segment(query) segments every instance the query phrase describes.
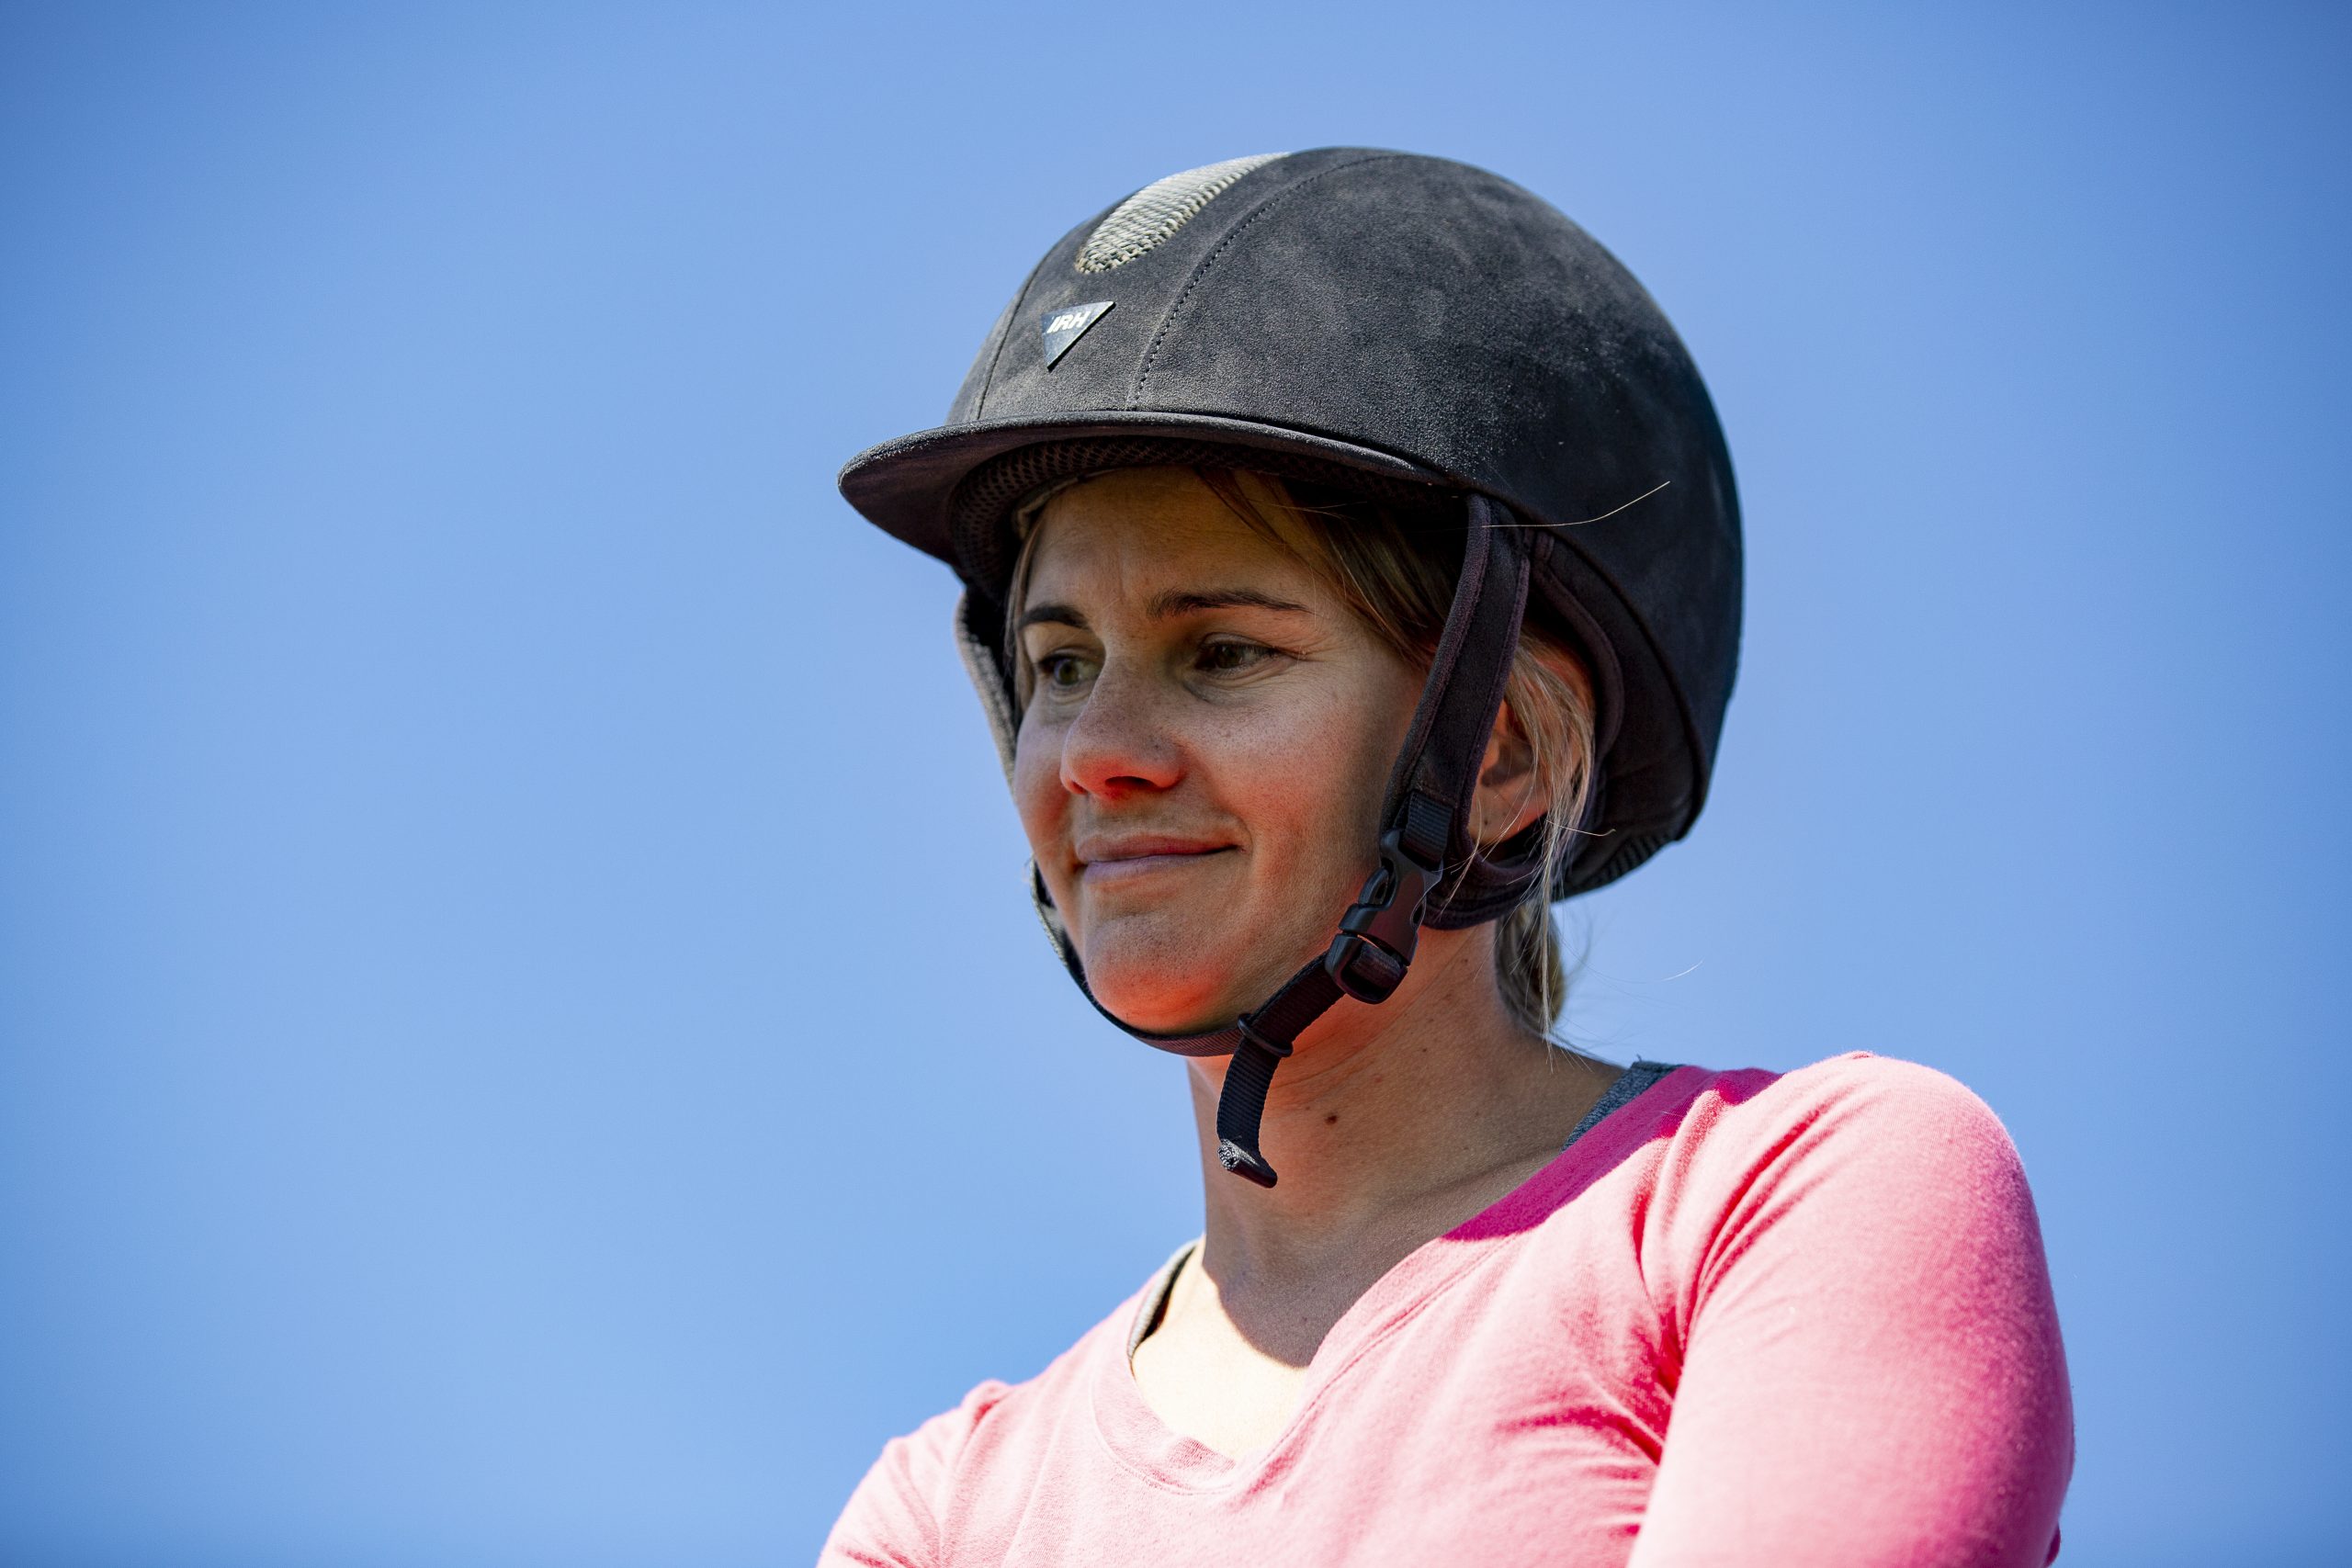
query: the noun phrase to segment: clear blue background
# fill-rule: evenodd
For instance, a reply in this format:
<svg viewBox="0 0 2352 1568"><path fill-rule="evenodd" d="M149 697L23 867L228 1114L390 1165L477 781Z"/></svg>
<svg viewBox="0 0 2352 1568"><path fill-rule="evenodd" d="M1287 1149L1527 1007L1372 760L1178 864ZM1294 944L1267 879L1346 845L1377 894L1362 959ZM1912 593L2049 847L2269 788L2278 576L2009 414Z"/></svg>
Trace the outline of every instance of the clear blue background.
<svg viewBox="0 0 2352 1568"><path fill-rule="evenodd" d="M831 487L850 451L934 421L1001 299L1063 229L1159 174L1245 152L1359 141L1464 157L1544 192L1615 247L1668 307L1712 381L1740 467L1751 549L1748 636L1713 806L1690 840L1568 917L1589 953L1571 1032L1600 1053L1783 1066L1867 1047L1952 1071L2007 1118L2039 1192L2076 1384L2080 1459L2064 1529L2072 1565L2320 1564L2349 1556L2342 1073L2346 852L2347 14L2340 6L752 7L9 6L0 56L0 1561L45 1568L803 1562L876 1448L986 1376L1032 1373L1195 1228L1198 1197L1178 1068L1098 1024L1048 958L1021 897L1022 842L946 635L949 575L857 522Z"/></svg>

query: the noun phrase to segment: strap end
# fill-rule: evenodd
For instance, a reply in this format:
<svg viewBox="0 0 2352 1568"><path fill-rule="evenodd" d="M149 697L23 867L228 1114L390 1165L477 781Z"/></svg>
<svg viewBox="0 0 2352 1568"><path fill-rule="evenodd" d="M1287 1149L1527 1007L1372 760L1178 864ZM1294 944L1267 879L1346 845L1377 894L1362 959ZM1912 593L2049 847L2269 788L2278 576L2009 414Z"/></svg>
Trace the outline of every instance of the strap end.
<svg viewBox="0 0 2352 1568"><path fill-rule="evenodd" d="M1239 1176L1264 1189L1272 1189L1277 1183L1277 1174L1256 1149L1243 1147L1229 1138L1221 1138L1218 1149L1219 1161L1227 1171Z"/></svg>

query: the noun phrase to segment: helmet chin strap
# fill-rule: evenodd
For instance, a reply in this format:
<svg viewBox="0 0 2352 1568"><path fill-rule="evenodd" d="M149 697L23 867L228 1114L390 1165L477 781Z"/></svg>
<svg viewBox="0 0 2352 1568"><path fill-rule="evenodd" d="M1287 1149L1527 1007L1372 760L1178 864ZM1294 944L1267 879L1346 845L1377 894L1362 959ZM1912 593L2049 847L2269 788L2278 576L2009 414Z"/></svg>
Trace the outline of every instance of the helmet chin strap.
<svg viewBox="0 0 2352 1568"><path fill-rule="evenodd" d="M1460 580L1405 742L1391 771L1382 814L1378 862L1326 952L1299 970L1263 1003L1221 1029L1190 1036L1156 1033L1129 1025L1095 998L1068 933L1047 920L1069 971L1089 1000L1112 1023L1154 1047L1188 1056L1230 1055L1217 1111L1218 1156L1226 1169L1267 1189L1278 1179L1258 1145L1264 1106L1274 1071L1305 1030L1346 995L1375 1006L1393 995L1409 970L1421 924L1434 924L1475 865L1469 818L1479 773L1518 647L1529 581L1527 549L1503 506L1476 493L1466 502L1468 529ZM1543 870L1539 853L1502 870L1523 891ZM1033 870L1033 886L1043 914L1052 907ZM1498 893L1490 867L1480 903L1492 903Z"/></svg>

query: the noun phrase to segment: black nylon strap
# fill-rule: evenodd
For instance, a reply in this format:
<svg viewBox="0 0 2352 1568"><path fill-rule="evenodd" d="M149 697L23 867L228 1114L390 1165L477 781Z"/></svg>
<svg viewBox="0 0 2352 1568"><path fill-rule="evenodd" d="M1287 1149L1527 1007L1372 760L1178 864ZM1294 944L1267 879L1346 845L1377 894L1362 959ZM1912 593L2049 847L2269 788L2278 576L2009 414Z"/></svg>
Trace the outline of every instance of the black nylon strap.
<svg viewBox="0 0 2352 1568"><path fill-rule="evenodd" d="M1463 890L1464 877L1477 863L1469 818L1480 770L1515 658L1528 592L1530 563L1523 539L1504 508L1483 495L1467 499L1468 530L1462 577L1429 674L1424 698L1390 778L1387 825L1404 829L1406 845L1425 863L1452 871L1430 901L1432 915L1442 914ZM1422 852L1432 843L1441 851L1433 856Z"/></svg>
<svg viewBox="0 0 2352 1568"><path fill-rule="evenodd" d="M1225 1168L1267 1190L1276 1185L1277 1176L1258 1147L1260 1126L1274 1068L1287 1053L1278 1055L1251 1037L1230 1055L1217 1107L1218 1158Z"/></svg>
<svg viewBox="0 0 2352 1568"><path fill-rule="evenodd" d="M1433 924L1451 909L1451 897L1476 857L1468 822L1477 778L1516 652L1528 587L1530 564L1524 545L1501 505L1474 494L1466 502L1467 531L1461 577L1410 726L1389 778L1381 821L1407 855L1438 877L1422 918ZM1345 994L1333 972L1340 946L1300 969L1262 1005L1223 1029L1191 1036L1159 1034L1128 1026L1094 998L1068 934L1048 919L1067 968L1096 1010L1125 1032L1158 1048L1190 1056L1231 1055L1216 1113L1220 1160L1228 1170L1267 1188L1277 1179L1258 1147L1261 1122L1273 1072L1301 1033ZM1032 881L1042 911L1051 908L1041 881ZM1391 955L1400 976L1409 952Z"/></svg>

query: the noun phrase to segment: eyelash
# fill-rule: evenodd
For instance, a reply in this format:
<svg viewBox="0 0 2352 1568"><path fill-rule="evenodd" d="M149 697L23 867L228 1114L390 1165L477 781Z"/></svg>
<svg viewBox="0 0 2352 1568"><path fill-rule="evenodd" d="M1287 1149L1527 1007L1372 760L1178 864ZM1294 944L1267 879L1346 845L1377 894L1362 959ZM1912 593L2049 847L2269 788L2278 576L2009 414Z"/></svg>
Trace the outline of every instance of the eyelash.
<svg viewBox="0 0 2352 1568"><path fill-rule="evenodd" d="M1283 651L1262 643L1244 639L1226 638L1203 643L1196 651L1193 668L1209 674L1243 674L1257 668L1267 659L1285 657ZM1056 685L1055 670L1083 660L1085 656L1068 650L1058 650L1041 655L1035 663L1037 676L1046 686ZM1216 656L1227 651L1253 656L1238 665L1220 668L1214 661Z"/></svg>

